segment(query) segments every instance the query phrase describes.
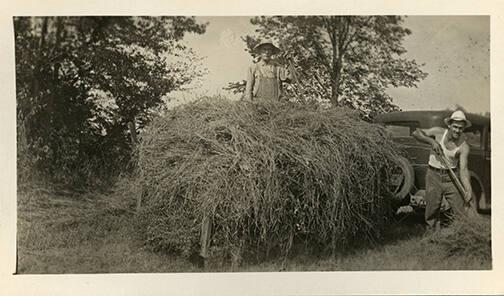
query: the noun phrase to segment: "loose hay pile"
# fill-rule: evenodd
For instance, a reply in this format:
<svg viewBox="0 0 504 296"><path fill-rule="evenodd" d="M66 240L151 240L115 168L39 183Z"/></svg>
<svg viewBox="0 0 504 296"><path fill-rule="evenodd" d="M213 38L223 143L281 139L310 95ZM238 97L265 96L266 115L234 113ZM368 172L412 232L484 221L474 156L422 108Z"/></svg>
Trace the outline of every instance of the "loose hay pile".
<svg viewBox="0 0 504 296"><path fill-rule="evenodd" d="M491 247L491 224L490 217L481 216L475 213L470 213L467 215L458 215L449 227L447 231L441 233L433 237L433 242L441 245L446 252L448 256L460 256L469 259L475 258L484 261L491 261L492 254Z"/></svg>
<svg viewBox="0 0 504 296"><path fill-rule="evenodd" d="M333 251L344 248L357 239L373 240L380 236L390 212L387 185L385 173L393 164L398 152L383 128L361 121L356 114L342 109L318 110L314 107L288 103L260 102L232 102L220 99L204 99L175 109L166 116L155 120L143 133L138 153L138 177L143 188L144 202L140 215L144 227L147 242L156 249L176 251L188 255L198 249L201 220L206 215L213 219L211 247L213 255L241 254L243 250L253 248L256 253L278 247L287 254L294 238L301 236L311 243L332 247Z"/></svg>

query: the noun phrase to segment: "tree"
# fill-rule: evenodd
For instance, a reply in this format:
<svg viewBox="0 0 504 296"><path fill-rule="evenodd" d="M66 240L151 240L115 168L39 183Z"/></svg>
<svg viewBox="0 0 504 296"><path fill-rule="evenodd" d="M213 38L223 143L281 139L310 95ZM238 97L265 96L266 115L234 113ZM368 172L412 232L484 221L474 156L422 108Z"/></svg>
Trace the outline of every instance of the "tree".
<svg viewBox="0 0 504 296"><path fill-rule="evenodd" d="M414 87L427 75L414 60L409 60L402 57L406 51L402 44L404 37L412 32L402 26L403 18L398 16L275 16L271 17L255 17L250 22L257 27L257 36L246 36L244 40L249 51L262 39L275 39L284 50L280 58L283 63L292 64L300 77L298 88L295 84L287 89L289 95L306 100L328 101L333 105L346 106L362 111L364 117L368 118L379 112L385 112L398 109L392 102L392 98L385 92L388 87ZM230 84L230 88L239 88L240 84Z"/></svg>
<svg viewBox="0 0 504 296"><path fill-rule="evenodd" d="M29 149L38 160L39 168L51 175L61 174L66 175L82 166L88 159L103 168L113 164L122 154L126 159L130 148L128 140L128 123L133 122L140 126L148 122L151 110L163 103L162 97L171 91L179 89L201 75L203 71L187 65L198 59L193 52L179 42L187 32L201 34L205 32L206 24L198 24L192 17L18 17L14 18L16 59L16 81L18 120L23 123Z"/></svg>

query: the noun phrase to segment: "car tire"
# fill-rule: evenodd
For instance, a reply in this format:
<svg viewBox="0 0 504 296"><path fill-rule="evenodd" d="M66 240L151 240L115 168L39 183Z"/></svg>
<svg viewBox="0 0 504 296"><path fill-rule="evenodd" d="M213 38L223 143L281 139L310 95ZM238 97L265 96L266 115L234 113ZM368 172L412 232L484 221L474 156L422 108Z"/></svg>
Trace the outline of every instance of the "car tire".
<svg viewBox="0 0 504 296"><path fill-rule="evenodd" d="M395 161L396 165L389 176L390 180L390 189L394 200L398 201L402 201L411 191L413 189L415 177L413 166L411 165L410 161L403 157L398 157Z"/></svg>

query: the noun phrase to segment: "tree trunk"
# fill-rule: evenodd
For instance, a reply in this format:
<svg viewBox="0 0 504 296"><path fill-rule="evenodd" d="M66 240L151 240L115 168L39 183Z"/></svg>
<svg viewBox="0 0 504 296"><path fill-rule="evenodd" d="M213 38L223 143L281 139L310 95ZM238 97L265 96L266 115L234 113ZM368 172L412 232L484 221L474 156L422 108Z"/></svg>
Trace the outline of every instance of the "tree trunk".
<svg viewBox="0 0 504 296"><path fill-rule="evenodd" d="M338 61L334 62L333 63L333 71L331 79L331 101L334 106L338 106L339 104L339 88L341 73L341 63Z"/></svg>
<svg viewBox="0 0 504 296"><path fill-rule="evenodd" d="M45 46L45 38L47 33L48 27L48 17L44 17L43 19L41 31L41 36L39 42L39 50L43 50Z"/></svg>
<svg viewBox="0 0 504 296"><path fill-rule="evenodd" d="M133 121L129 121L131 122L128 122L128 126L131 138L132 145L135 146L136 146L138 142L137 137L135 125Z"/></svg>
<svg viewBox="0 0 504 296"><path fill-rule="evenodd" d="M340 46L338 36L338 27L340 24L340 18L333 16L328 21L327 28L330 38L332 50L331 73L330 72L331 82L331 102L334 106L338 106L339 104L338 100L339 96L339 85L341 74L341 67L342 69L341 61L341 57Z"/></svg>
<svg viewBox="0 0 504 296"><path fill-rule="evenodd" d="M347 46L349 42L349 17L344 16L340 17L338 16L336 17L331 17L331 24L332 25L328 26L332 49L331 81L331 101L334 106L338 106L339 104L341 75L343 67L343 59Z"/></svg>

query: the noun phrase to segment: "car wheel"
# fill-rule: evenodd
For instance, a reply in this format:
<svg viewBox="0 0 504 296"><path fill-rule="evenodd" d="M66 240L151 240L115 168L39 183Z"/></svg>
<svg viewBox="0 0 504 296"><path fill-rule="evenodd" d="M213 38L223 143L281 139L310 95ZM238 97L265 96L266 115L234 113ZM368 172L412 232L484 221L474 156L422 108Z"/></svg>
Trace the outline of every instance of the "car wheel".
<svg viewBox="0 0 504 296"><path fill-rule="evenodd" d="M392 170L389 176L389 187L394 199L398 201L403 200L408 194L412 189L414 185L414 171L412 166L410 162L406 158L402 157L398 157L396 160L396 166Z"/></svg>

